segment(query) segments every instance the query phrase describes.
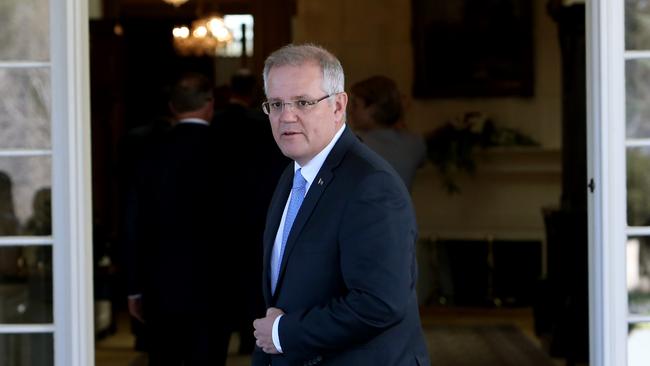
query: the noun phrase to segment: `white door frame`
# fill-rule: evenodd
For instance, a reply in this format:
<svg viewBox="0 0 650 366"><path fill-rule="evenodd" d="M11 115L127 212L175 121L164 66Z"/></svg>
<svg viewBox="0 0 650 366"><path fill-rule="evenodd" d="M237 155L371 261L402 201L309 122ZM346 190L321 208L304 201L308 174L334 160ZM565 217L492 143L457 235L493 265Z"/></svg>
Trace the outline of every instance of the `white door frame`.
<svg viewBox="0 0 650 366"><path fill-rule="evenodd" d="M594 366L614 366L627 365L627 296L625 271L626 209L625 124L624 2L620 0L586 0L587 44L587 84L588 134L588 177L595 181L595 190L589 197L589 250L590 364Z"/></svg>
<svg viewBox="0 0 650 366"><path fill-rule="evenodd" d="M55 366L86 366L94 364L92 234L90 126L88 8L88 0L50 0L50 28L52 95L52 175L54 312L55 333L54 338Z"/></svg>
<svg viewBox="0 0 650 366"><path fill-rule="evenodd" d="M55 366L86 366L94 364L94 346L92 284L92 251L90 159L88 0L50 0L50 15L52 70L53 191L55 346ZM594 366L626 366L627 329L627 298L625 278L625 137L624 18L623 0L592 0L586 2L587 40L588 176L595 181L595 192L589 195L589 210L590 364Z"/></svg>

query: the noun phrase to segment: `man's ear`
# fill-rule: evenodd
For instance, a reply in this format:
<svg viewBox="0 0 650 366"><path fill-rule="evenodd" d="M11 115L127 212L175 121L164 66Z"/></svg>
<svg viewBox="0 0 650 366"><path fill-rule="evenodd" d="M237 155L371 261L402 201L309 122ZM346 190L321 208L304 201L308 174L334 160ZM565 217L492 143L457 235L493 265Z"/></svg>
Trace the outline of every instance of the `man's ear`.
<svg viewBox="0 0 650 366"><path fill-rule="evenodd" d="M337 118L336 117L337 122L342 121L340 122L344 122L344 118L346 111L348 101L348 97L347 93L343 92L342 92L335 95L335 110L334 112Z"/></svg>

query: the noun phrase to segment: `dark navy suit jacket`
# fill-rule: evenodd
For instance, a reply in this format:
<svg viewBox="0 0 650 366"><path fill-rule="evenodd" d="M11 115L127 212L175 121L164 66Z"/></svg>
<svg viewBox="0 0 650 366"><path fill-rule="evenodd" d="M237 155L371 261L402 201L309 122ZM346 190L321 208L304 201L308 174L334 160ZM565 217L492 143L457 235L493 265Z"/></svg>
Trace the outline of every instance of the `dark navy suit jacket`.
<svg viewBox="0 0 650 366"><path fill-rule="evenodd" d="M165 322L170 313L201 321L220 311L236 311L226 297L233 295L232 281L222 281L237 269L230 267L234 244L222 240L221 233L231 226L225 208L235 204L226 201L228 189L221 176L222 158L208 126L194 123L180 123L161 136L156 144L151 144L150 150L140 163L134 183L134 220L133 239L130 243L129 256L130 292L143 294L145 313L149 323L157 321ZM219 281L220 298L214 294L215 281Z"/></svg>
<svg viewBox="0 0 650 366"><path fill-rule="evenodd" d="M257 348L253 358L253 365L334 365L340 366L387 365L430 365L421 327L415 290L416 274L415 244L417 236L416 222L409 194L400 177L386 162L368 148L346 127L310 187L294 222L284 252L276 292L271 295L269 268L272 247L293 180L293 164L288 167L280 179L269 208L264 238L263 291L267 307L278 307L286 313L279 322L279 337L284 354L270 357Z"/></svg>

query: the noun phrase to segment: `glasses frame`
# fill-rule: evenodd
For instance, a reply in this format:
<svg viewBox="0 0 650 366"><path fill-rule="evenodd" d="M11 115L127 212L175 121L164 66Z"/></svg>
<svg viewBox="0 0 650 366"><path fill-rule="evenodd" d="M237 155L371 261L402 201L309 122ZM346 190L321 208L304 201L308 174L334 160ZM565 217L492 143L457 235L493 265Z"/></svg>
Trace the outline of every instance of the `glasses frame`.
<svg viewBox="0 0 650 366"><path fill-rule="evenodd" d="M329 94L317 99L311 100L306 100L302 99L289 102L282 102L280 101L272 103L281 103L280 109L276 111L271 109L271 104L268 100L262 103L262 109L266 115L274 114L278 114L283 112L286 105L288 105L293 107L295 111L298 111L304 113L311 109L313 107L320 102L339 93L335 93L333 94Z"/></svg>

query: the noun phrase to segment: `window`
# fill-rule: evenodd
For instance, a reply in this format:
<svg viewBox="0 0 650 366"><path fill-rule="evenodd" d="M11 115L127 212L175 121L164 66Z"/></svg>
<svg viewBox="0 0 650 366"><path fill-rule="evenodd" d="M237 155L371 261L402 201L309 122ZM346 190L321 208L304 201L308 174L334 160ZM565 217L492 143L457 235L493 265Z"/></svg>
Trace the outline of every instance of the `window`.
<svg viewBox="0 0 650 366"><path fill-rule="evenodd" d="M224 22L227 28L229 28L233 34L233 41L225 47L218 51L219 56L226 57L241 57L243 48L244 41L245 41L246 57L252 57L253 53L253 39L254 35L253 26L254 25L253 16L249 14L232 14L224 16ZM244 35L243 30L245 30L245 40Z"/></svg>

